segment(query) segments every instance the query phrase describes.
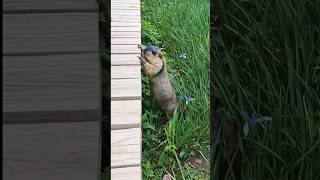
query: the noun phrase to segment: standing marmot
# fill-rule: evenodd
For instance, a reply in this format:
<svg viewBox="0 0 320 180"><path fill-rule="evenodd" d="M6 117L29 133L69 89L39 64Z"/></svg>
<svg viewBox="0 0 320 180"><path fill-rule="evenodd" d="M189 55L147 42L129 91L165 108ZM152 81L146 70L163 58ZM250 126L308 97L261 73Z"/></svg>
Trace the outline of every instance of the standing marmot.
<svg viewBox="0 0 320 180"><path fill-rule="evenodd" d="M165 111L167 118L170 119L173 117L174 112L179 105L179 101L173 88L168 75L165 62L163 55L161 51L158 47L154 46L150 46L143 48L139 46L142 50L142 56L138 58L140 58L143 68L144 73L149 77L150 87L153 94L157 102Z"/></svg>

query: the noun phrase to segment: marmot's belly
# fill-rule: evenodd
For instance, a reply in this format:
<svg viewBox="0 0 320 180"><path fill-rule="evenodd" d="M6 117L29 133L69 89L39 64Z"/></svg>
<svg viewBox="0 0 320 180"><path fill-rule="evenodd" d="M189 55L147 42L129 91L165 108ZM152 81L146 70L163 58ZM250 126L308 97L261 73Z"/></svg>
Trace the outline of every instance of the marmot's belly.
<svg viewBox="0 0 320 180"><path fill-rule="evenodd" d="M168 78L156 78L151 81L151 89L154 96L158 104L165 110L166 114L169 119L172 117L174 111L177 107L179 104L179 102L176 95L171 83Z"/></svg>
<svg viewBox="0 0 320 180"><path fill-rule="evenodd" d="M171 85L170 81L163 79L154 79L157 81L153 81L152 86L152 90L155 97L157 99L161 100L170 99L170 98L174 93L174 91Z"/></svg>

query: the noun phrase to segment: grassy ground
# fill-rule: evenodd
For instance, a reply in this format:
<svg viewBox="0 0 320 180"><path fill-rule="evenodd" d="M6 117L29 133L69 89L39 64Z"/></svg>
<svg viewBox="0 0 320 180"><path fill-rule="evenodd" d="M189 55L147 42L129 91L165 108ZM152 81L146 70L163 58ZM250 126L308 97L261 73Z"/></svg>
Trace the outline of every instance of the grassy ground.
<svg viewBox="0 0 320 180"><path fill-rule="evenodd" d="M225 1L217 1L218 33L215 37L213 77L213 92L219 103L217 108L225 110L230 118L237 123L242 142L246 148L246 156L243 175L246 180L266 179L297 180L320 180L320 48L320 1L304 0L293 0L269 1L259 0L243 1L227 0ZM251 112L272 117L271 121L257 122L248 129L244 129L244 124L249 121L243 116L243 112ZM244 135L249 132L248 137ZM251 120L253 125L255 120ZM220 149L218 153L224 151Z"/></svg>
<svg viewBox="0 0 320 180"><path fill-rule="evenodd" d="M165 56L169 74L175 89L181 100L185 102L185 97L190 100L187 105L188 112L185 120L174 117L169 124L165 124L165 115L155 102L154 98L150 94L149 84L146 76L143 76L143 115L142 119L143 129L143 175L144 179L162 179L163 175L168 173L177 179L208 179L209 173L187 165L186 161L193 151L199 151L205 158L209 160L209 149L210 135L209 130L210 116L209 107L210 103L209 94L209 73L210 57L209 50L210 46L209 42L209 14L210 8L208 0L199 1L191 0L142 0L142 41L144 45L153 44L164 48ZM184 52L186 56L179 57Z"/></svg>

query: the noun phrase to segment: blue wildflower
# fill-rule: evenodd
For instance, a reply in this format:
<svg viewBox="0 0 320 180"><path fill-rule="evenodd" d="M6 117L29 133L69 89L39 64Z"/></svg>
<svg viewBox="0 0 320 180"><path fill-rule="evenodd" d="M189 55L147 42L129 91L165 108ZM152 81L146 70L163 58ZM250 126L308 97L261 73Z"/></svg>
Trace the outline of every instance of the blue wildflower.
<svg viewBox="0 0 320 180"><path fill-rule="evenodd" d="M181 59L187 59L187 54L186 53L182 53L179 57Z"/></svg>
<svg viewBox="0 0 320 180"><path fill-rule="evenodd" d="M245 120L250 126L255 124L256 121L258 116L255 112L250 113L246 112L244 113L245 119Z"/></svg>
<svg viewBox="0 0 320 180"><path fill-rule="evenodd" d="M196 99L190 96L185 96L186 105L190 102L195 100Z"/></svg>
<svg viewBox="0 0 320 180"><path fill-rule="evenodd" d="M249 113L247 112L243 112L243 114L245 121L243 128L244 135L247 137L249 133L249 128L254 125L258 122L269 121L273 120L272 119L270 116L264 116L262 117L261 115L257 114L254 112Z"/></svg>

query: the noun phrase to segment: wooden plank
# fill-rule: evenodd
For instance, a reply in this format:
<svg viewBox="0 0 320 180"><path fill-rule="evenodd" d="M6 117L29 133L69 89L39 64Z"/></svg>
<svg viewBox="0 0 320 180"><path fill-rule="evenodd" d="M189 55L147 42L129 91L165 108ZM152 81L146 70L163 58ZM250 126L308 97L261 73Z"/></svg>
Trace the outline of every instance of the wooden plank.
<svg viewBox="0 0 320 180"><path fill-rule="evenodd" d="M111 26L114 27L141 27L141 23L130 23L126 22L128 23L122 22L111 22Z"/></svg>
<svg viewBox="0 0 320 180"><path fill-rule="evenodd" d="M111 38L117 38L115 37L125 38L132 37L141 38L141 32L111 32Z"/></svg>
<svg viewBox="0 0 320 180"><path fill-rule="evenodd" d="M78 1L70 0L21 0L17 1L11 0L4 0L3 2L3 6L5 13L8 12L24 11L29 10L27 11L43 10L41 11L48 10L97 10L97 4L95 0L76 0Z"/></svg>
<svg viewBox="0 0 320 180"><path fill-rule="evenodd" d="M99 59L98 54L64 54L66 55L31 56L3 56L3 102L4 112L31 111L69 110L90 109L99 109L99 88L100 84L99 63Z"/></svg>
<svg viewBox="0 0 320 180"><path fill-rule="evenodd" d="M93 179L97 180L99 171L99 146L100 130L99 121L94 122L76 123L55 123L43 124L21 125L7 125L3 126L3 165L4 179L10 180L11 179L41 179L54 180L59 179L63 180L74 179L78 179L82 180Z"/></svg>
<svg viewBox="0 0 320 180"><path fill-rule="evenodd" d="M141 164L141 131L140 127L138 128L134 128L118 130L112 130L111 133L111 167L113 168L126 166L139 165Z"/></svg>
<svg viewBox="0 0 320 180"><path fill-rule="evenodd" d="M131 16L135 17L140 18L141 12L139 10L135 10L130 9L126 10L111 10L111 17L120 16Z"/></svg>
<svg viewBox="0 0 320 180"><path fill-rule="evenodd" d="M136 45L112 45L111 48L111 53L114 54L139 54L141 53L141 49L138 48L138 44L134 44Z"/></svg>
<svg viewBox="0 0 320 180"><path fill-rule="evenodd" d="M141 27L135 26L137 27L131 26L129 27L111 27L111 31L123 32L124 30L124 32L131 31L136 31L140 32L141 31Z"/></svg>
<svg viewBox="0 0 320 180"><path fill-rule="evenodd" d="M122 4L113 4L111 8L113 10L120 10L118 9L122 10L120 9L125 10L140 10L140 5L136 5Z"/></svg>
<svg viewBox="0 0 320 180"><path fill-rule="evenodd" d="M118 16L120 17L111 17L111 22L120 22L135 23L141 23L141 22L140 18L134 17L122 17Z"/></svg>
<svg viewBox="0 0 320 180"><path fill-rule="evenodd" d="M111 179L114 180L128 180L128 177L130 177L130 180L140 180L142 179L141 168L140 166L135 166L131 167L117 168L111 169Z"/></svg>
<svg viewBox="0 0 320 180"><path fill-rule="evenodd" d="M69 52L98 52L99 47L98 28L98 13L49 13L47 14L27 14L23 15L11 14L4 14L3 19L4 29L3 33L4 39L3 38L4 50L3 48L4 55L37 53L42 52L46 53Z"/></svg>
<svg viewBox="0 0 320 180"><path fill-rule="evenodd" d="M127 128L140 127L141 121L141 100L128 100L124 101L111 101L111 128L114 129Z"/></svg>
<svg viewBox="0 0 320 180"><path fill-rule="evenodd" d="M140 6L140 1L130 1L126 0L128 1L123 0L119 1L113 1L115 0L111 1L111 6L123 5L132 6L132 5L136 6Z"/></svg>
<svg viewBox="0 0 320 180"><path fill-rule="evenodd" d="M136 98L141 98L141 79L113 79L111 82L111 98L115 100L117 99Z"/></svg>
<svg viewBox="0 0 320 180"><path fill-rule="evenodd" d="M118 45L122 44L133 45L141 44L141 39L139 38L111 38L111 44L114 45Z"/></svg>
<svg viewBox="0 0 320 180"><path fill-rule="evenodd" d="M136 54L111 54L111 65L140 65L140 61Z"/></svg>
<svg viewBox="0 0 320 180"><path fill-rule="evenodd" d="M138 6L127 6L113 5L112 8L112 10L140 10L140 7Z"/></svg>
<svg viewBox="0 0 320 180"><path fill-rule="evenodd" d="M111 79L124 79L137 78L141 78L141 67L138 65L135 65L131 66L111 66Z"/></svg>

